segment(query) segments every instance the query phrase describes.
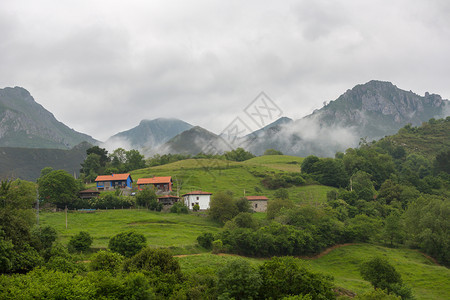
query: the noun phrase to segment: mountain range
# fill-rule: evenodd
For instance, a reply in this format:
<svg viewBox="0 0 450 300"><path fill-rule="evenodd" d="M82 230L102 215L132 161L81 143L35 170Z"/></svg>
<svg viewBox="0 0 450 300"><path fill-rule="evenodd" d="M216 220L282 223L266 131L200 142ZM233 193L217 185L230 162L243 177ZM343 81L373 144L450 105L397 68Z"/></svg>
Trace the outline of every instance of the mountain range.
<svg viewBox="0 0 450 300"><path fill-rule="evenodd" d="M84 141L94 144L99 143L90 136L76 131L70 128L56 119L53 114L48 111L35 101L28 91L20 87L8 88L0 89L0 147L48 148L53 149L69 149L79 144Z"/></svg>
<svg viewBox="0 0 450 300"><path fill-rule="evenodd" d="M391 83L373 80L364 84L358 85L347 91L336 99L327 103L309 115L297 120L283 117L264 127L246 136L239 137L239 144L258 156L270 148L281 151L285 154L304 156L311 154L319 156L334 156L335 153L357 145L361 138L369 140L376 139L395 133L407 124L418 125L432 118L441 118L450 115L450 103L439 95L427 93L423 96L400 89ZM212 150L219 153L231 149L225 137L177 119L166 119L142 120L138 126L114 135L104 143L98 141L87 135L71 129L59 121L49 112L34 100L28 91L19 87L0 89L0 177L12 173L18 175L22 174L17 166L28 167L20 162L21 156L11 154L14 152L29 156L35 153L34 158L45 162L35 164L40 165L65 168L73 172L74 168L55 164L48 157L46 149L59 149L70 152L77 145L84 141L89 142L82 145L98 145L112 149L120 147L127 149L137 149L147 156L155 154L176 153L195 154ZM67 155L78 161L73 164L78 166L84 156L72 156L67 154L57 156ZM23 148L32 150L18 150Z"/></svg>

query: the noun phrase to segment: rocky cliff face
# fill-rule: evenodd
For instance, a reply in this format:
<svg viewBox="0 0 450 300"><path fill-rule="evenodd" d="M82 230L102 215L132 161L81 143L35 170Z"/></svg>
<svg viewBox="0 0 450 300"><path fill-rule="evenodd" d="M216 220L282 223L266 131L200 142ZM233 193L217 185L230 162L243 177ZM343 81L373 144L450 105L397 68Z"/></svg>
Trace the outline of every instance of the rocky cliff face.
<svg viewBox="0 0 450 300"><path fill-rule="evenodd" d="M75 131L57 120L54 116L34 100L28 91L20 87L0 89L0 146L15 147L38 148L45 148L68 149L84 141L95 144L96 140L89 136Z"/></svg>
<svg viewBox="0 0 450 300"><path fill-rule="evenodd" d="M432 118L440 118L448 115L449 105L449 100L444 100L438 95L426 93L423 97L416 94L410 91L405 91L398 88L390 82L375 81L371 81L365 84L356 86L342 95L336 100L331 102L327 105L306 118L317 121L322 126L340 126L349 127L353 126L361 137L375 138L390 134L397 132L400 128L409 123L416 126Z"/></svg>

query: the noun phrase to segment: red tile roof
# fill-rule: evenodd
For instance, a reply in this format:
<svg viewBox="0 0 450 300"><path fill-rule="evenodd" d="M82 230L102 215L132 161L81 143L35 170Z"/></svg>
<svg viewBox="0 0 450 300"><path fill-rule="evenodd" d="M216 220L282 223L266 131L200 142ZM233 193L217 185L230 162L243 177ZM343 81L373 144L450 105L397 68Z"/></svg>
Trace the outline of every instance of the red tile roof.
<svg viewBox="0 0 450 300"><path fill-rule="evenodd" d="M250 201L256 201L260 200L261 201L268 201L268 198L264 196L246 196L246 198Z"/></svg>
<svg viewBox="0 0 450 300"><path fill-rule="evenodd" d="M212 195L212 193L200 191L192 191L192 192L184 194L183 196L190 195Z"/></svg>
<svg viewBox="0 0 450 300"><path fill-rule="evenodd" d="M166 176L168 177L160 177L144 178L140 178L137 180L137 184L153 184L170 183L171 181L171 176Z"/></svg>
<svg viewBox="0 0 450 300"><path fill-rule="evenodd" d="M128 173L124 174L120 174L104 175L96 176L98 177L94 180L97 182L98 181L114 181L118 180L122 181L123 180L127 180L127 178L131 175Z"/></svg>

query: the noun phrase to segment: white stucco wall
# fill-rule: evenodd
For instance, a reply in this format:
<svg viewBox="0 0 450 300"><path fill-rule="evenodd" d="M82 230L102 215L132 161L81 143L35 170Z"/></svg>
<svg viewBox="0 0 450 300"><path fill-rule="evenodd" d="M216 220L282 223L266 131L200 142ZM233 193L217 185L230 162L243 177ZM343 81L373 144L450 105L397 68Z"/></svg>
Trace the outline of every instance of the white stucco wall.
<svg viewBox="0 0 450 300"><path fill-rule="evenodd" d="M185 195L184 198L184 202L187 207L191 210L192 210L194 205L197 203L199 204L200 208L200 210L204 210L209 209L209 207L210 199L211 195Z"/></svg>

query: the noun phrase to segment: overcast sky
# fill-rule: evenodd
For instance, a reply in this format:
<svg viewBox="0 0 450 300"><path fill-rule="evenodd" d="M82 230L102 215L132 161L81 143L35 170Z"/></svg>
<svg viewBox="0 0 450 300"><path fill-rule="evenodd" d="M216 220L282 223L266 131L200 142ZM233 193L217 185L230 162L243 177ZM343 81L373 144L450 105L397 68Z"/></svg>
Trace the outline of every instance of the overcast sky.
<svg viewBox="0 0 450 300"><path fill-rule="evenodd" d="M263 90L287 116L297 119L323 106L323 102L335 99L349 88L373 79L390 81L399 87L423 95L426 91L439 94L446 99L450 98L450 0L393 0L363 1L359 0L251 1L148 1L42 0L38 1L0 0L0 87L21 86L28 90L38 102L68 126L100 140L138 125L141 120L162 117L174 117L218 133L244 111L245 107Z"/></svg>

